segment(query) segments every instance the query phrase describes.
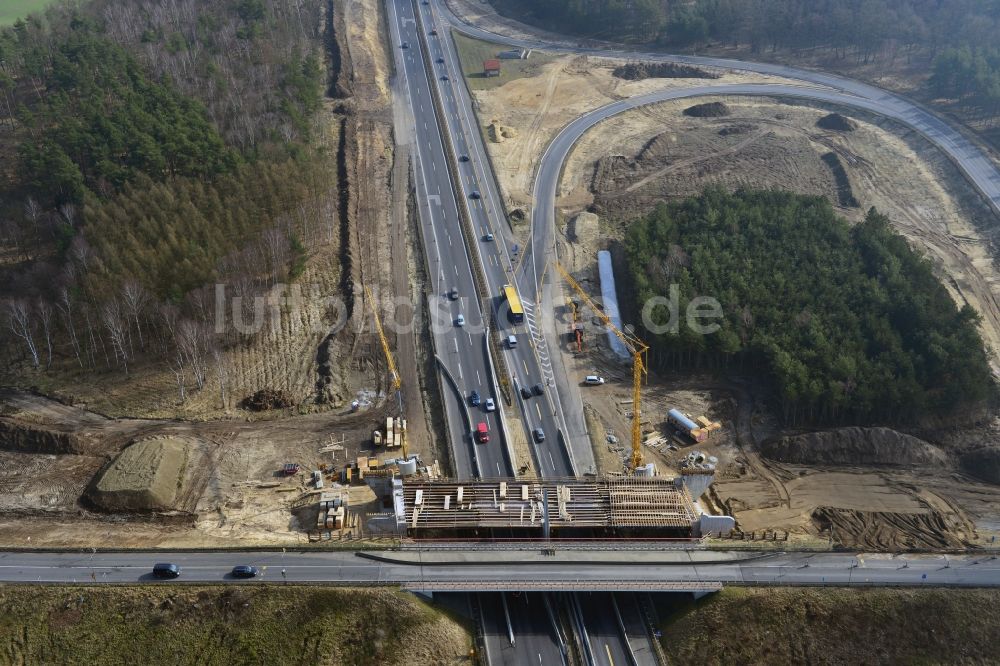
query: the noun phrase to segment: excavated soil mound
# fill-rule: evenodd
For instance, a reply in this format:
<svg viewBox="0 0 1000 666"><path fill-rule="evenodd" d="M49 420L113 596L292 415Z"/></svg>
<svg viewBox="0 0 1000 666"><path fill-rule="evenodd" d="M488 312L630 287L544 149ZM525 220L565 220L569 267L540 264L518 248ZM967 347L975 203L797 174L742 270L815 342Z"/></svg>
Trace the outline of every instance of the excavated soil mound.
<svg viewBox="0 0 1000 666"><path fill-rule="evenodd" d="M292 399L281 390L267 389L262 389L241 401L240 407L246 410L253 411L263 411L288 408L294 405Z"/></svg>
<svg viewBox="0 0 1000 666"><path fill-rule="evenodd" d="M856 130L856 124L851 120L837 113L831 113L819 119L816 123L817 127L828 130L849 132Z"/></svg>
<svg viewBox="0 0 1000 666"><path fill-rule="evenodd" d="M886 428L869 428L852 427L781 438L764 442L761 446L761 455L780 462L796 464L870 465L924 465L944 462L945 456L938 448L920 439Z"/></svg>
<svg viewBox="0 0 1000 666"><path fill-rule="evenodd" d="M1000 448L985 448L972 451L962 456L959 462L964 472L987 482L1000 485Z"/></svg>
<svg viewBox="0 0 1000 666"><path fill-rule="evenodd" d="M710 102L691 106L683 110L684 115L692 117L720 117L729 116L731 112L728 106L721 102Z"/></svg>
<svg viewBox="0 0 1000 666"><path fill-rule="evenodd" d="M103 472L88 493L88 497L96 506L111 511L146 511L173 510L181 491L191 444L182 440L169 438L140 441L125 448Z"/></svg>
<svg viewBox="0 0 1000 666"><path fill-rule="evenodd" d="M82 443L81 438L74 434L57 430L33 423L22 422L16 419L2 418L0 422L0 450L30 453L63 454L76 454L82 452Z"/></svg>
<svg viewBox="0 0 1000 666"><path fill-rule="evenodd" d="M619 66L613 70L613 75L617 78L633 81L651 78L684 78L717 79L721 76L693 66L674 63L651 63L637 62Z"/></svg>

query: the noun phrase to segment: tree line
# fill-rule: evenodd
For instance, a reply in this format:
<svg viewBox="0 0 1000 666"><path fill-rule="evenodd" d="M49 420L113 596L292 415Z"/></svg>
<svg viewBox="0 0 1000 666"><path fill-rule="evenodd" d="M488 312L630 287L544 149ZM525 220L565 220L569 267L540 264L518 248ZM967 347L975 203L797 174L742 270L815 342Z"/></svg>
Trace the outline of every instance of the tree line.
<svg viewBox="0 0 1000 666"><path fill-rule="evenodd" d="M201 388L212 371L225 391L223 349L250 340L229 326L220 334L214 330L214 281L250 302L278 282L294 280L303 271L309 247L337 241L336 161L317 130L325 83L322 53L320 3L297 0L95 0L55 5L0 32L0 153L14 158L0 161L0 312L6 360L44 371L55 365L87 371L130 372L136 363L165 363L174 372L182 400L187 386Z"/></svg>
<svg viewBox="0 0 1000 666"><path fill-rule="evenodd" d="M672 284L679 288L681 312L695 296L710 296L722 303L723 315L718 332L703 336L682 325L677 332L649 336L655 355L675 366L706 362L730 370L748 366L761 369L772 384L787 421L791 424L908 422L925 415L951 414L961 407L995 398L996 392L978 328L979 315L968 305L958 308L933 273L931 265L894 232L888 219L873 209L854 228L836 215L826 198L773 191L739 191L731 195L720 189L709 189L699 196L660 206L630 226L625 242L629 279L634 289L633 318L639 322L641 305L654 296L667 296ZM653 309L652 322L662 323L668 314L660 307Z"/></svg>
<svg viewBox="0 0 1000 666"><path fill-rule="evenodd" d="M1000 49L993 46L973 48L964 46L959 48L949 48L942 51L934 60L932 73L928 83L931 90L936 97L958 100L962 104L981 110L989 117L994 118L1000 115Z"/></svg>
<svg viewBox="0 0 1000 666"><path fill-rule="evenodd" d="M539 0L493 0L500 12L535 22L553 30L618 41L655 43L666 48L698 48L715 43L749 47L754 53L780 49L827 51L843 60L849 57L865 63L879 61L891 65L899 58L909 59L918 56L934 61L934 68L956 69L956 59L971 60L971 66L982 73L980 58L991 61L990 51L1000 40L1000 7L995 0L777 0L694 0L690 2L663 0ZM966 102L984 100L985 108L996 114L994 65L990 64L991 74L964 77ZM967 58L962 51L972 51Z"/></svg>

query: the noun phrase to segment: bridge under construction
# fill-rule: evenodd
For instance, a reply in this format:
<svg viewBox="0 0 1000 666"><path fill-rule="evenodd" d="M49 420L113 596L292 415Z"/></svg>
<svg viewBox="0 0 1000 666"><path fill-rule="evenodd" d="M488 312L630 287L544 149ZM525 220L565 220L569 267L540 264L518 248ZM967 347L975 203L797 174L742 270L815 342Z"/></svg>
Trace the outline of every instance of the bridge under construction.
<svg viewBox="0 0 1000 666"><path fill-rule="evenodd" d="M693 490L708 483L697 475L684 475L675 479L627 476L598 479L579 478L451 480L397 480L393 487L393 502L398 531L414 538L486 538L499 537L537 539L602 537L621 538L688 538L701 536L704 519L724 519L729 517L704 516L692 499Z"/></svg>

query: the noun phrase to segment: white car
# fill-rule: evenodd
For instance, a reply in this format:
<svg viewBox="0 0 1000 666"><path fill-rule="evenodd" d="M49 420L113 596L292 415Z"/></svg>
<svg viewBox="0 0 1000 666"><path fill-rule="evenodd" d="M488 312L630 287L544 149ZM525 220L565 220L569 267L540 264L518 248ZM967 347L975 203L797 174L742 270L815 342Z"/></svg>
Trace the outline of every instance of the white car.
<svg viewBox="0 0 1000 666"><path fill-rule="evenodd" d="M495 401L491 398L487 398L484 403L485 407L485 411L490 412L495 411Z"/></svg>
<svg viewBox="0 0 1000 666"><path fill-rule="evenodd" d="M590 375L585 377L584 383L588 385L601 385L605 383L605 378L598 376L594 375Z"/></svg>
<svg viewBox="0 0 1000 666"><path fill-rule="evenodd" d="M459 314L456 318L455 321L455 325L461 327L465 325L465 319L463 314Z"/></svg>

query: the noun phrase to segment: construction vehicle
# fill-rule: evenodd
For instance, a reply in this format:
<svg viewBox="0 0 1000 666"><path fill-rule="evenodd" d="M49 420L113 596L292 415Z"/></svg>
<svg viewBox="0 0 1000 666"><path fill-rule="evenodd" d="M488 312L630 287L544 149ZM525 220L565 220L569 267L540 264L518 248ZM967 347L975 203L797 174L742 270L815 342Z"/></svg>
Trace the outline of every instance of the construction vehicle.
<svg viewBox="0 0 1000 666"><path fill-rule="evenodd" d="M647 374L646 357L649 346L633 334L623 332L616 327L602 309L598 307L578 283L558 261L554 263L566 281L591 309L603 324L619 338L632 357L633 369L633 403L630 465L633 473L645 464L642 450L641 401L641 386Z"/></svg>
<svg viewBox="0 0 1000 666"><path fill-rule="evenodd" d="M285 476L292 476L298 473L300 469L299 464L295 463L285 463L282 468L281 473Z"/></svg>

